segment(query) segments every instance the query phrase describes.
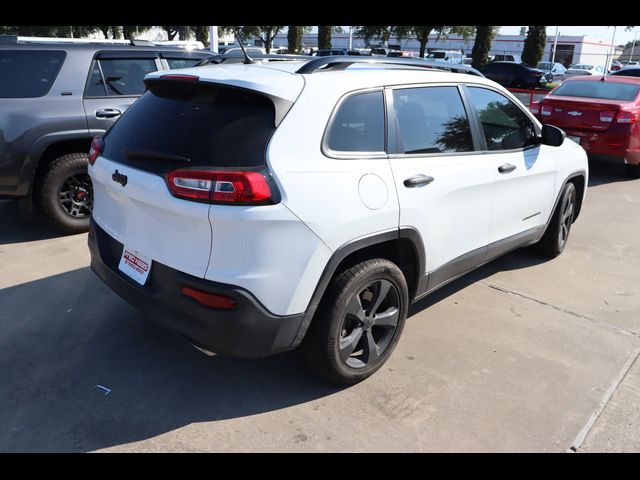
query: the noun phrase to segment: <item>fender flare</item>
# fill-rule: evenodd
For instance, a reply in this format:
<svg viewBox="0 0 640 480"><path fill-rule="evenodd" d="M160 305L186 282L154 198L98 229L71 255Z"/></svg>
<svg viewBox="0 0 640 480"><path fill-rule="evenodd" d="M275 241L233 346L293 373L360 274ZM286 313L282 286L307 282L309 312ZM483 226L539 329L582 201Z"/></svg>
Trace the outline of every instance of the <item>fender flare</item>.
<svg viewBox="0 0 640 480"><path fill-rule="evenodd" d="M335 274L340 263L351 254L368 247L394 240L404 239L408 240L418 261L416 272L416 296L427 288L427 282L428 278L425 274L426 268L426 253L420 233L414 227L401 227L357 238L347 242L334 251L323 271L317 284L302 321L294 342L296 347L302 341L310 324L331 280Z"/></svg>

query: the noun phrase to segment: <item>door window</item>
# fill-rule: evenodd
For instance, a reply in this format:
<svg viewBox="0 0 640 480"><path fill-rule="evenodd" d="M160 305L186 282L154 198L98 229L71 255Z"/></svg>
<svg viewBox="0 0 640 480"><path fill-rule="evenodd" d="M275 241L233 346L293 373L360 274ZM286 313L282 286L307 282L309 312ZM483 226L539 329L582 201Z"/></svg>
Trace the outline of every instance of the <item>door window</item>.
<svg viewBox="0 0 640 480"><path fill-rule="evenodd" d="M474 87L469 87L468 90L472 101L477 111L487 145L488 150L510 150L524 148L538 144L536 130L533 122L523 110L505 96L489 89Z"/></svg>
<svg viewBox="0 0 640 480"><path fill-rule="evenodd" d="M420 154L466 152L473 151L473 144L469 121L457 87L441 87L413 88L393 90L393 102L397 120L399 142L401 153L412 154Z"/></svg>

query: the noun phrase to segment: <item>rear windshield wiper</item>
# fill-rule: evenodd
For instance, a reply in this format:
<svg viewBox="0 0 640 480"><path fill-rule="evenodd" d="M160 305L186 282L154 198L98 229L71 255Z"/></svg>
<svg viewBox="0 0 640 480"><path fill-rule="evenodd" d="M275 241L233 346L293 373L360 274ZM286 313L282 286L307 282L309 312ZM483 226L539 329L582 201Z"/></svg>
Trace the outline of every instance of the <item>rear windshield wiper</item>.
<svg viewBox="0 0 640 480"><path fill-rule="evenodd" d="M182 163L191 163L191 159L187 157L159 152L148 150L135 150L123 148L123 153L128 159L132 160L137 158L140 159L146 159Z"/></svg>

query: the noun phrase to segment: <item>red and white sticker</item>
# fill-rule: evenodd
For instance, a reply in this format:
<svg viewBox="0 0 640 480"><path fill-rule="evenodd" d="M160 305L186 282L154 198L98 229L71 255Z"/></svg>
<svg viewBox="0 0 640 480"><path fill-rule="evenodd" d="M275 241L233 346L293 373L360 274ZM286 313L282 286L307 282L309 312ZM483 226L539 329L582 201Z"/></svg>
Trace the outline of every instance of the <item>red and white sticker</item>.
<svg viewBox="0 0 640 480"><path fill-rule="evenodd" d="M125 246L122 255L119 265L119 270L121 271L141 285L145 284L149 274L151 267L152 260L136 251Z"/></svg>

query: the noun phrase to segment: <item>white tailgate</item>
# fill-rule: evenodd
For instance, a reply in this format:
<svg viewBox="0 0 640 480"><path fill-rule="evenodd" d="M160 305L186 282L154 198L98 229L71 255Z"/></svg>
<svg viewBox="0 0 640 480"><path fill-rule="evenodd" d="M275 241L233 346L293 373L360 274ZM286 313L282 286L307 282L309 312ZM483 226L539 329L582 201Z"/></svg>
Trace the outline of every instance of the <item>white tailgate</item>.
<svg viewBox="0 0 640 480"><path fill-rule="evenodd" d="M156 262L195 276L204 278L210 256L212 237L211 227L208 216L210 205L176 198L171 195L163 177L111 161L103 157L99 157L94 165L89 167L94 189L94 205L92 215L99 226L118 241ZM117 169L119 173L127 176L127 181L124 187L111 178Z"/></svg>

